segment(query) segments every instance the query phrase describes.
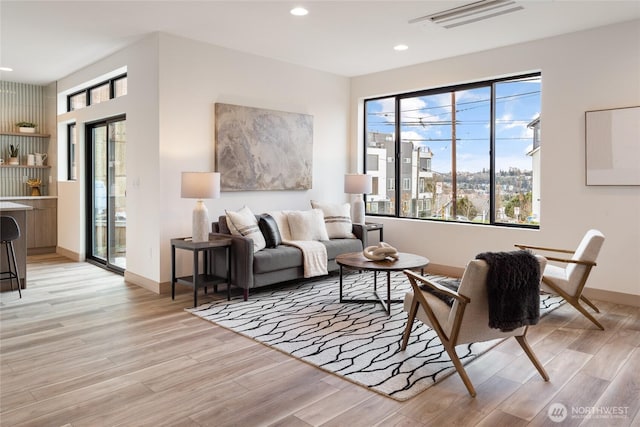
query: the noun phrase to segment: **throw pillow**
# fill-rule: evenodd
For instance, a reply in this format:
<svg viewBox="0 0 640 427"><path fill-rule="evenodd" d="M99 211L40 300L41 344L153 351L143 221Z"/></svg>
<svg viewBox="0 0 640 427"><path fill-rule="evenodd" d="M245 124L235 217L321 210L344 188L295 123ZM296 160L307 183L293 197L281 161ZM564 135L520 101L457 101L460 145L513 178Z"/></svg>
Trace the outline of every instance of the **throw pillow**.
<svg viewBox="0 0 640 427"><path fill-rule="evenodd" d="M312 200L311 201L311 208L323 210L325 225L327 232L329 238L355 238L352 232L352 224L350 214L350 203L338 204L324 203Z"/></svg>
<svg viewBox="0 0 640 427"><path fill-rule="evenodd" d="M258 225L265 239L267 249L268 248L274 248L281 244L282 242L281 236L279 231L278 226L275 220L270 214L264 214L259 217Z"/></svg>
<svg viewBox="0 0 640 427"><path fill-rule="evenodd" d="M269 214L274 219L277 225L282 241L292 241L287 215L289 211L281 211L269 211L265 213Z"/></svg>
<svg viewBox="0 0 640 427"><path fill-rule="evenodd" d="M225 210L227 217L227 225L233 235L239 235L253 239L254 253L265 248L266 244L264 237L258 225L258 222L255 216L247 206L236 212Z"/></svg>
<svg viewBox="0 0 640 427"><path fill-rule="evenodd" d="M313 240L329 240L324 222L324 217L322 211L318 209L313 209L308 211L292 211L287 214L292 240L312 241Z"/></svg>
<svg viewBox="0 0 640 427"><path fill-rule="evenodd" d="M426 285L419 285L420 289L429 293L430 293L446 303L448 306L452 306L455 300L454 298L437 290L430 287ZM457 292L460 285L460 279L455 279L445 279L435 280L438 284L452 291Z"/></svg>

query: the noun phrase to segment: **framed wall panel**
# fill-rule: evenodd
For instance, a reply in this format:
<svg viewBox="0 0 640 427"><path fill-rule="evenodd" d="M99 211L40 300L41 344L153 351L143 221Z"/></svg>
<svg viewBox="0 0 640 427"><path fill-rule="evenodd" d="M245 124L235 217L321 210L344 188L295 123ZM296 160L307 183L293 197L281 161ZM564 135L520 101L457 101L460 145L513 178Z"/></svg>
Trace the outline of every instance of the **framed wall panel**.
<svg viewBox="0 0 640 427"><path fill-rule="evenodd" d="M640 185L640 106L623 108L589 111L585 112L586 170L586 185Z"/></svg>

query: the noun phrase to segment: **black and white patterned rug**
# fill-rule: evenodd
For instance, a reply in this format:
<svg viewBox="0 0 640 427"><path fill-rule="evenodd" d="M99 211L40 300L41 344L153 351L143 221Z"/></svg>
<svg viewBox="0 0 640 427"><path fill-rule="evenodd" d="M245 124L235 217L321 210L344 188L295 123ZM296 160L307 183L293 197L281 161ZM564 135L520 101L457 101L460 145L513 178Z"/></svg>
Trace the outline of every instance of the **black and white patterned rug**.
<svg viewBox="0 0 640 427"><path fill-rule="evenodd" d="M246 303L240 298L216 301L188 310L193 314L256 340L370 389L398 400L409 399L455 371L452 363L435 332L420 322L415 322L407 349L400 352L401 340L407 318L401 303L392 304L391 316L387 315L380 303L339 303L339 277L334 274L319 279L255 291ZM344 299L372 298L373 272L353 273L344 273ZM464 365L501 341L494 341L457 346L457 352ZM402 299L410 284L403 273L392 273L392 298ZM541 313L545 314L561 305L564 301L558 297L541 294ZM378 274L378 287L386 287L386 275Z"/></svg>

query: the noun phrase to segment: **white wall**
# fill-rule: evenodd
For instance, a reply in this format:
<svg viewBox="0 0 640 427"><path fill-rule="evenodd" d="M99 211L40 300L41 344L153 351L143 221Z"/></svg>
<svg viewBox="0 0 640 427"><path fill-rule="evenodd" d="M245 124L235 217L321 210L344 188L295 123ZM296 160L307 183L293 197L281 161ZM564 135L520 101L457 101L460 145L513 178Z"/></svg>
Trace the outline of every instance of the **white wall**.
<svg viewBox="0 0 640 427"><path fill-rule="evenodd" d="M346 201L343 191L343 175L348 172L347 147L349 115L349 82L347 78L166 34L160 34L160 168L159 184L162 189L160 242L162 282L170 280L170 238L191 235L191 214L195 200L180 198L180 172L185 171L215 171L214 118L214 103L219 102L307 114L313 115L313 189L306 191L232 192L223 192L220 199L205 201L211 221L223 214L225 209L237 210L246 205L255 213L278 209L310 209L310 199L340 202Z"/></svg>
<svg viewBox="0 0 640 427"><path fill-rule="evenodd" d="M104 77L126 67L128 78L128 95L86 108L66 113L64 105L58 104L58 157L60 161L58 169L59 188L58 209L58 245L62 253L77 254L80 260L85 257L85 214L84 191L85 123L126 113L127 126L127 269L154 282L159 280L160 211L161 192L157 181L160 174L158 156L158 35L154 34L106 58L76 72L58 81L58 92L64 95L87 86L88 82L103 81ZM61 165L66 157L66 124L73 121L77 123L79 160L78 181L66 181L66 166Z"/></svg>
<svg viewBox="0 0 640 427"><path fill-rule="evenodd" d="M542 70L541 211L542 224L539 230L527 230L493 226L476 226L465 224L447 224L409 220L374 218L385 224L385 239L405 251L418 253L428 257L435 264L461 266L480 252L490 250L512 250L514 242L556 247L574 248L588 228L598 228L606 235L606 241L587 287L636 295L640 295L640 220L640 187L586 187L585 179L584 112L589 110L640 105L640 20L572 34L354 78L351 87L351 111L360 113L351 119L351 156L352 168L362 157L362 102L364 98L436 87L537 70Z"/></svg>
<svg viewBox="0 0 640 427"><path fill-rule="evenodd" d="M225 209L238 209L247 204L256 214L271 209L310 209L310 199L341 202L347 200L343 190L343 175L348 172L347 147L349 116L349 79L338 76L165 34L155 34L60 81L57 88L63 93L121 66L127 66L128 95L93 107L62 114L58 118L60 132L71 119L81 123L123 113L127 114L127 279L147 287L170 281L170 238L191 235L191 214L195 200L179 198L181 171L215 171L214 121L214 102L221 102L309 114L314 117L313 189L306 191L283 191L222 193L221 199L205 201L211 221L223 214ZM83 183L60 182L59 245L64 251L84 254ZM187 255L179 254L179 264L185 264ZM82 136L80 155L84 153Z"/></svg>

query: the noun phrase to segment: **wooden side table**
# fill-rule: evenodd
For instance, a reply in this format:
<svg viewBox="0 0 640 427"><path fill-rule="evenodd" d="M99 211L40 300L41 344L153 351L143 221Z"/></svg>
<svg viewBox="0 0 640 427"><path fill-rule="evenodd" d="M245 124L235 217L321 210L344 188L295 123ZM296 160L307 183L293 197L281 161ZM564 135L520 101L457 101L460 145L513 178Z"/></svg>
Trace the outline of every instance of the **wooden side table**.
<svg viewBox="0 0 640 427"><path fill-rule="evenodd" d="M379 231L379 241L382 242L383 240L383 224L379 223L365 223L365 230L368 232L375 231Z"/></svg>
<svg viewBox="0 0 640 427"><path fill-rule="evenodd" d="M177 238L171 239L171 266L172 276L171 280L172 300L175 300L175 284L178 283L193 287L194 307L197 307L197 296L199 287L214 286L216 291L218 284L227 283L227 299L230 300L231 274L231 239L225 238L210 238L210 241L194 243L190 238ZM217 250L224 250L227 264L226 273L224 277L220 275L208 273L208 263L206 255L203 258L204 269L202 273L199 272L199 254ZM176 277L176 273L175 258L176 248L186 250L192 251L193 255L193 268L191 276Z"/></svg>

